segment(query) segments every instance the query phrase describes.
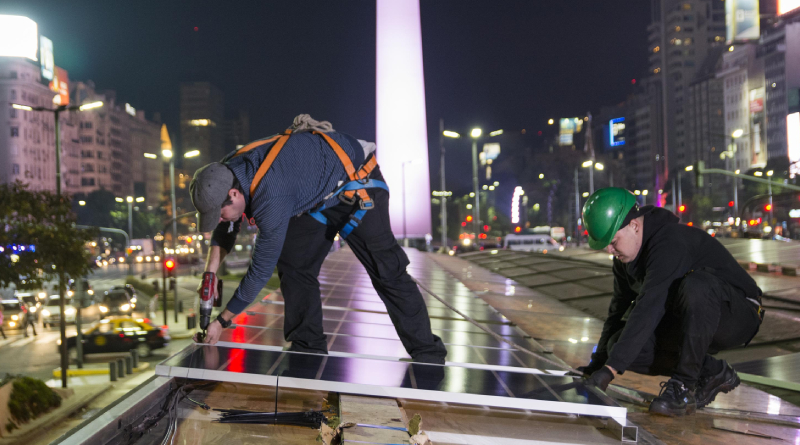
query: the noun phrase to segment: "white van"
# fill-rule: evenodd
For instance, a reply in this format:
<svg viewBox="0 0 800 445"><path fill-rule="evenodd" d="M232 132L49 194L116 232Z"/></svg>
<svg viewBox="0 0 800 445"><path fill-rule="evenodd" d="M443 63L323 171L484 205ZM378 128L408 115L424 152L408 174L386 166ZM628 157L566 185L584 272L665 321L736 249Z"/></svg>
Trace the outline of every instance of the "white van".
<svg viewBox="0 0 800 445"><path fill-rule="evenodd" d="M510 234L505 236L504 244L504 248L512 250L546 253L554 251L563 251L564 247L558 244L558 242L550 236L545 234Z"/></svg>

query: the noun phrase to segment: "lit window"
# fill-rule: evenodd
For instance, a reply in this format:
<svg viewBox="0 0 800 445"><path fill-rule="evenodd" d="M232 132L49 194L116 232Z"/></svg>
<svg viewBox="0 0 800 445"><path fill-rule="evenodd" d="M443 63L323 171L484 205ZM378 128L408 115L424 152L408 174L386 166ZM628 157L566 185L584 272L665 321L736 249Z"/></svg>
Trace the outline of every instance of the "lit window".
<svg viewBox="0 0 800 445"><path fill-rule="evenodd" d="M657 46L653 48L653 52L656 53L660 51L660 46Z"/></svg>

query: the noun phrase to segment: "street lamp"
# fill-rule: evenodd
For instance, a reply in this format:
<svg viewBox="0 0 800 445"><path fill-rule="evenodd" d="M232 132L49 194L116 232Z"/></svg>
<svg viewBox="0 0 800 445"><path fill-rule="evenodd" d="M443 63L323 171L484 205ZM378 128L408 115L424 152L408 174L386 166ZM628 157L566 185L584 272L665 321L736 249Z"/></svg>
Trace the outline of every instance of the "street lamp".
<svg viewBox="0 0 800 445"><path fill-rule="evenodd" d="M423 161L420 159L413 159L415 160L404 161L401 165L402 187L402 197L403 219L403 232L404 246L409 248L409 246L406 228L406 218L405 179L405 164L418 164Z"/></svg>
<svg viewBox="0 0 800 445"><path fill-rule="evenodd" d="M590 195L594 193L593 173L594 169L602 171L604 168L604 164L598 163L593 160L587 160L580 165L584 168L589 168L590 173L589 180ZM590 168L590 167L594 165L594 168Z"/></svg>
<svg viewBox="0 0 800 445"><path fill-rule="evenodd" d="M59 197L62 193L61 178L61 150L60 127L59 117L61 112L66 111L84 111L95 108L101 107L105 104L101 101L98 101L76 106L59 105L53 109L42 107L33 107L25 105L13 103L10 104L12 108L28 111L45 111L52 112L54 116L56 175L56 193ZM61 343L60 347L61 361L61 371L62 387L67 388L67 370L69 365L67 351L66 328L65 306L64 283L64 274L62 269L58 271L59 286L60 312L62 315L60 318L60 335Z"/></svg>
<svg viewBox="0 0 800 445"><path fill-rule="evenodd" d="M131 240L133 239L132 226L132 206L134 201L138 203L140 202L144 202L145 198L143 197L136 197L128 196L124 199L119 197L115 198L116 201L122 203L127 201L128 213L128 239ZM126 261L128 265L128 275L133 275L132 267L133 265L130 256L126 255ZM129 244L128 248L132 247Z"/></svg>
<svg viewBox="0 0 800 445"><path fill-rule="evenodd" d="M448 245L447 238L447 211L446 207L447 199L446 193L445 172L445 152L444 137L454 138L456 139L460 138L460 134L456 132L444 130L444 126L443 119L440 119L440 146L441 150L440 169L440 180L441 190L443 193L441 197L441 228L442 250L447 251L446 246ZM405 217L405 208L404 210L404 219Z"/></svg>
<svg viewBox="0 0 800 445"><path fill-rule="evenodd" d="M478 169L477 143L483 134L481 129L476 127L469 132L472 139L472 152L473 188L474 192L469 195L475 198L475 205L473 206L474 214L473 218L474 228L474 233L477 235L480 231L480 203ZM447 131L442 131L443 135L447 137L461 137L458 133ZM503 130L497 130L489 133L489 137L498 136L503 134ZM442 161L445 159L442 156Z"/></svg>

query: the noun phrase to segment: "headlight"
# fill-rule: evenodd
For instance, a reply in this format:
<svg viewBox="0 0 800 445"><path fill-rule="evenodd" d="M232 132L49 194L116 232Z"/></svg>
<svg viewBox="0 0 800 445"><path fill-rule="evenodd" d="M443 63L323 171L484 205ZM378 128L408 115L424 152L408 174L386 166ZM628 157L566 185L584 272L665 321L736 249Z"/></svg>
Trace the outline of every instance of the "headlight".
<svg viewBox="0 0 800 445"><path fill-rule="evenodd" d="M70 290L67 293L68 296L70 297L74 295L74 292Z"/></svg>
<svg viewBox="0 0 800 445"><path fill-rule="evenodd" d="M565 250L564 246L560 246L559 249L559 251L563 251Z"/></svg>
<svg viewBox="0 0 800 445"><path fill-rule="evenodd" d="M132 297L134 298L131 298L131 303L135 303L137 302L137 298L136 297Z"/></svg>
<svg viewBox="0 0 800 445"><path fill-rule="evenodd" d="M76 309L73 307L67 307L65 310L65 314L68 315L75 315L76 313Z"/></svg>
<svg viewBox="0 0 800 445"><path fill-rule="evenodd" d="M136 257L136 261L139 262L143 262L143 258L141 257Z"/></svg>
<svg viewBox="0 0 800 445"><path fill-rule="evenodd" d="M16 323L12 321L13 322L9 322L9 326L12 328L16 326Z"/></svg>
<svg viewBox="0 0 800 445"><path fill-rule="evenodd" d="M104 313L108 312L108 308L104 306L100 305L102 306L99 306L99 308L100 312Z"/></svg>
<svg viewBox="0 0 800 445"><path fill-rule="evenodd" d="M48 317L52 314L47 309L43 309L42 314L44 317Z"/></svg>
<svg viewBox="0 0 800 445"><path fill-rule="evenodd" d="M37 311L37 307L36 306L32 306L30 309L31 312L34 313Z"/></svg>
<svg viewBox="0 0 800 445"><path fill-rule="evenodd" d="M135 303L131 303L131 308L135 308L136 304L135 306Z"/></svg>
<svg viewBox="0 0 800 445"><path fill-rule="evenodd" d="M86 292L90 295L94 295L94 291L93 290L89 290Z"/></svg>
<svg viewBox="0 0 800 445"><path fill-rule="evenodd" d="M47 297L47 294L44 292L40 292L38 295L39 298L43 299Z"/></svg>
<svg viewBox="0 0 800 445"><path fill-rule="evenodd" d="M120 306L120 310L122 311L126 311L130 309L130 305L128 304L124 304Z"/></svg>
<svg viewBox="0 0 800 445"><path fill-rule="evenodd" d="M11 319L16 321L16 320L20 319L18 317L18 315L13 315L12 314Z"/></svg>

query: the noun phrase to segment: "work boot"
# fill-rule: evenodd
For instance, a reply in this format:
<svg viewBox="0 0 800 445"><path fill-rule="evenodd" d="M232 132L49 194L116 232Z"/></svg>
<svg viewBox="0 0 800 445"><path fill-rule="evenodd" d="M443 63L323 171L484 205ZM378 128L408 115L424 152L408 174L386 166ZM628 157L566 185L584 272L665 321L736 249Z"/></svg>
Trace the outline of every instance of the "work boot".
<svg viewBox="0 0 800 445"><path fill-rule="evenodd" d="M649 412L669 416L681 416L689 414L694 414L697 406L694 394L694 390L686 387L681 381L674 379L667 380L669 381L660 383L662 388L660 394L650 403Z"/></svg>
<svg viewBox="0 0 800 445"><path fill-rule="evenodd" d="M728 393L737 387L741 382L737 374L729 364L723 360L723 369L716 375L701 376L698 383L695 397L697 402L697 407L702 408L713 402L716 396L719 392Z"/></svg>

